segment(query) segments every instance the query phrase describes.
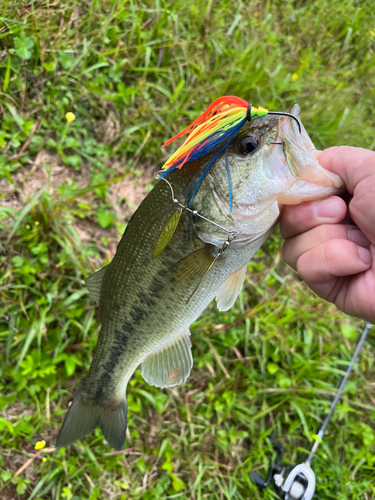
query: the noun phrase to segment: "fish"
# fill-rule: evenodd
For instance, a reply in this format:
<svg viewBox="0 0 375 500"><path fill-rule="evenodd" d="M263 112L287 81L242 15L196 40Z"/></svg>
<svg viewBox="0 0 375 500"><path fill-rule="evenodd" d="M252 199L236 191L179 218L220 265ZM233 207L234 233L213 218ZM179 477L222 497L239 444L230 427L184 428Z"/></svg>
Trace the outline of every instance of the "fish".
<svg viewBox="0 0 375 500"><path fill-rule="evenodd" d="M188 378L193 365L191 337L189 327L215 298L218 309L224 311L231 308L242 288L248 263L276 226L284 206L322 198L342 191L344 186L340 177L322 168L318 160L319 154L299 118L300 108L296 104L286 111L294 116L269 115L249 120L229 142L226 150L221 152L207 172L207 167L214 157L216 151L210 151L197 160L188 161L161 178L142 202L131 218L110 263L86 279L86 285L93 299L98 302L101 328L89 371L77 390L63 422L56 444L57 448L65 447L99 427L109 445L117 451L124 446L127 424L127 410L126 393L129 380L140 365L144 381L158 388L168 388L184 383ZM194 197L187 196L197 184Z"/></svg>

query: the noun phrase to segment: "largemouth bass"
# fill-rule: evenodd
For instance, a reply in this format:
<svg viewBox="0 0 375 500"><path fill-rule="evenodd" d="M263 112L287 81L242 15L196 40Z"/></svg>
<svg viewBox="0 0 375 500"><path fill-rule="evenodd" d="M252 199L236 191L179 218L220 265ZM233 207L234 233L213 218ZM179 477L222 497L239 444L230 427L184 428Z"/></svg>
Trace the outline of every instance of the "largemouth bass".
<svg viewBox="0 0 375 500"><path fill-rule="evenodd" d="M193 365L189 327L215 297L219 310L229 310L242 288L248 262L263 243L276 225L283 206L321 198L341 191L344 185L338 176L323 169L316 158L318 154L303 126L290 117L268 115L248 122L230 142L226 151L219 155L208 172L202 177L215 152L210 152L199 160L187 162L181 169L176 169L158 183L143 201L130 220L111 263L88 278L86 282L91 295L99 302L101 329L89 372L77 390L58 437L57 447L67 446L99 426L110 447L119 449L124 445L127 423L126 387L134 371L141 364L144 380L157 387L171 387L186 381ZM184 197L202 179L189 208L194 212L181 209L174 200L187 204ZM289 112L298 118L299 108L296 104ZM236 238L228 243L228 234L235 234Z"/></svg>

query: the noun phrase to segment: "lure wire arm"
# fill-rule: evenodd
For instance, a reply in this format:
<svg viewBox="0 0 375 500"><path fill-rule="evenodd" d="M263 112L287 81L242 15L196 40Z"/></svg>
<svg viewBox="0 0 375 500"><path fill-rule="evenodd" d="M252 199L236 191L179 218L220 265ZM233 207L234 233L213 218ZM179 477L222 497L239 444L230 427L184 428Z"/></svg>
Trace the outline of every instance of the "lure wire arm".
<svg viewBox="0 0 375 500"><path fill-rule="evenodd" d="M161 175L164 172L160 171L156 174L156 179L161 179L166 182L169 187L171 191L172 200L180 209L185 210L191 213L192 215L197 216L228 234L227 239L223 244L221 248L216 255L213 262L210 267L215 263L218 258L222 256L223 253L239 235L239 232L235 230L230 230L211 220L200 214L197 210L193 210L186 205L182 204L175 196L173 188L171 184L165 177Z"/></svg>
<svg viewBox="0 0 375 500"><path fill-rule="evenodd" d="M161 179L167 183L171 191L172 201L179 207L183 210L185 210L191 213L196 216L197 216L210 223L222 230L228 234L228 238L231 242L239 235L238 231L234 230L230 230L207 218L201 214L197 210L193 210L186 205L183 204L175 197L173 188L170 182L164 177L160 176L161 172L157 172L156 179Z"/></svg>

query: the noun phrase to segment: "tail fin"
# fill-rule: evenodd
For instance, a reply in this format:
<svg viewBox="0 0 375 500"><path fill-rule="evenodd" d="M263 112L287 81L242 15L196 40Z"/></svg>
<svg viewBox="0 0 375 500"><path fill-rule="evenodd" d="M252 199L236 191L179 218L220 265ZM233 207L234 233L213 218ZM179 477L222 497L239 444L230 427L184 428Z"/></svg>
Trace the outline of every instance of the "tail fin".
<svg viewBox="0 0 375 500"><path fill-rule="evenodd" d="M90 401L84 401L82 390L81 385L76 392L60 431L55 448L65 447L77 440L82 438L97 427L99 427L108 443L113 448L118 450L123 447L125 440L127 424L127 404L125 398L122 404L113 409L107 408Z"/></svg>

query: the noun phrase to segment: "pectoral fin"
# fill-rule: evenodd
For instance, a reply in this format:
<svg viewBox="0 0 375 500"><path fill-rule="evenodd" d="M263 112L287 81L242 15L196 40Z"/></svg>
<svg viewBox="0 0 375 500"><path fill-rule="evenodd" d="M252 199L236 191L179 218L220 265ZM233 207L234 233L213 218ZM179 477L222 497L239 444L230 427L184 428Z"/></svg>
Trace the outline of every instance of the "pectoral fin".
<svg viewBox="0 0 375 500"><path fill-rule="evenodd" d="M224 284L220 287L216 296L217 307L219 311L226 311L230 309L234 303L242 288L246 273L247 267L247 263L230 276Z"/></svg>
<svg viewBox="0 0 375 500"><path fill-rule="evenodd" d="M185 281L188 285L196 283L195 287L188 297L186 303L190 301L218 259L217 257L213 257L208 253L206 249L202 249L191 254L176 265L175 277L180 281Z"/></svg>
<svg viewBox="0 0 375 500"><path fill-rule="evenodd" d="M92 298L98 303L99 303L100 297L100 292L103 278L107 268L107 266L106 266L94 273L87 278L86 277L85 283L89 291Z"/></svg>
<svg viewBox="0 0 375 500"><path fill-rule="evenodd" d="M203 275L204 277L214 262L214 258L209 254L206 248L199 250L194 252L190 254L185 258L176 264L174 272L174 276L177 280L181 282L185 281L190 282L195 282L201 279Z"/></svg>
<svg viewBox="0 0 375 500"><path fill-rule="evenodd" d="M190 331L187 330L170 344L159 351L147 357L143 363L141 368L143 377L148 384L161 388L168 387L172 387L184 383L189 376L193 363L191 351Z"/></svg>

